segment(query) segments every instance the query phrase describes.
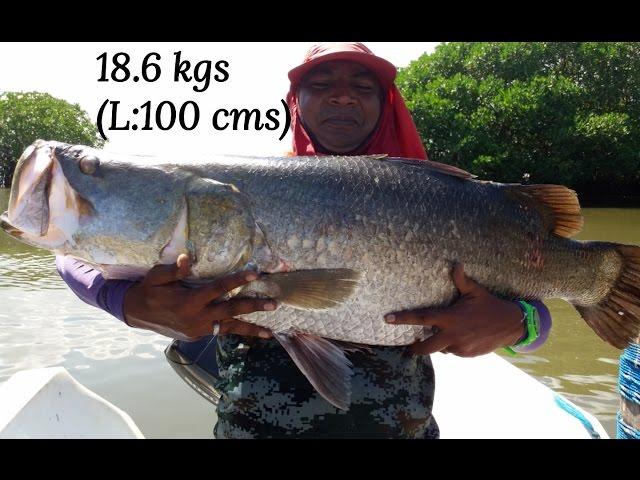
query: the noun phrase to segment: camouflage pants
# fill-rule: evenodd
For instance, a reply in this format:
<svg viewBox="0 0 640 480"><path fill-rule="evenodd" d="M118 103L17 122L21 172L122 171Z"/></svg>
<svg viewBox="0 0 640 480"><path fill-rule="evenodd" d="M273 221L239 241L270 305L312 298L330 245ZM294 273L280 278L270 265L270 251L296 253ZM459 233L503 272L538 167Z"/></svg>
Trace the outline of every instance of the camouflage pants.
<svg viewBox="0 0 640 480"><path fill-rule="evenodd" d="M221 377L216 387L223 395L217 408L218 420L213 433L218 438L439 438L439 429L431 413L435 385L433 368L429 356L403 356L404 347L374 347L371 352L348 353L354 368L350 409L345 412L334 407L318 394L276 340L264 340L227 334L218 338L217 359Z"/></svg>

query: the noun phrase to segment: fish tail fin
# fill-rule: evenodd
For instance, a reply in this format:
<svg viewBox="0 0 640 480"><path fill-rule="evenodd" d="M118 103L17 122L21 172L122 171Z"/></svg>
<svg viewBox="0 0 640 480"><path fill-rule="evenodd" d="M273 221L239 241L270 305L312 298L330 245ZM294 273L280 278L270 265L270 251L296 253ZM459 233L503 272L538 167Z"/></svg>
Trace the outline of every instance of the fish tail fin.
<svg viewBox="0 0 640 480"><path fill-rule="evenodd" d="M580 314L592 329L604 340L616 348L623 349L627 347L629 343L640 343L640 246L598 242L593 242L613 249L621 256L622 266L616 280L611 287L606 297L597 304L589 306L579 305L574 305Z"/></svg>

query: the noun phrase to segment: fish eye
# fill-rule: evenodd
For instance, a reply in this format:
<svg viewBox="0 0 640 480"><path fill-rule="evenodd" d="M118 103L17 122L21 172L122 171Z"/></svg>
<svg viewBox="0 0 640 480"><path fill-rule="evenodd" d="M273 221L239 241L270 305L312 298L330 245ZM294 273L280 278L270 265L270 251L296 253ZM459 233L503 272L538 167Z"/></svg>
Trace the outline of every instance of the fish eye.
<svg viewBox="0 0 640 480"><path fill-rule="evenodd" d="M89 175L91 175L95 173L99 166L100 162L98 158L94 156L89 155L80 159L79 163L79 167L82 173Z"/></svg>

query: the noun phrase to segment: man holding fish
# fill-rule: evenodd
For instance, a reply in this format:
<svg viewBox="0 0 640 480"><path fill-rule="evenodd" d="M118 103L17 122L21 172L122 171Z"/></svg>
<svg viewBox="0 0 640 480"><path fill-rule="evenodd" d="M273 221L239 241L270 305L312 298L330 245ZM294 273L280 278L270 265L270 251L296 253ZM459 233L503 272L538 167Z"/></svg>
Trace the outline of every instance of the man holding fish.
<svg viewBox="0 0 640 480"><path fill-rule="evenodd" d="M425 175L422 190L449 185L463 197L470 194L471 175L454 167L430 162L405 104L394 84L396 68L359 43L318 45L311 48L302 64L289 72L294 156L319 156L303 173L291 159L282 159L271 169L225 162L208 182L189 178L185 208L176 206L158 264L136 276L120 264L146 264L144 245L124 262L86 236L80 259L91 257L101 270L69 256L57 256L57 266L64 280L81 299L114 315L131 326L186 340L218 333L219 390L221 394L215 438L345 438L438 438L438 426L431 413L435 381L429 353L441 352L470 357L507 347L526 352L541 346L552 324L547 307L532 298L560 297L570 299L596 333L619 348L638 335L636 287L626 281L639 275L637 247L601 243L582 246L565 240L580 227L579 207L565 187L537 186L524 192L516 186L505 186L506 196L489 186L477 190L495 215L516 212L523 218L537 208L536 201L547 201L544 220L556 236L549 240L531 229L532 251L524 249L511 268L527 273L536 268L548 278L537 281L517 275L483 268L471 246L458 247L458 228L470 228L471 215L464 226L451 219L443 238L449 238L448 255L416 269L416 258L431 258L430 248L413 258L404 250L416 248L430 231L417 225L407 231L413 209L424 208L395 187L409 176ZM197 224L196 217L215 217L230 231L251 231L250 251L238 242L213 245L236 269L207 264L206 249L196 256L185 254L187 239L199 245ZM299 197L287 197L283 206L309 215L286 218L244 198L240 192L271 192L272 211L301 182L307 182ZM563 270L554 268L551 256L544 256L546 242L564 258L585 260L576 267L576 278L589 278L589 286L563 284ZM31 207L18 199L10 207L7 232L24 240L42 226L19 220L18 209ZM78 151L79 172L69 167L64 174L92 176L99 167L108 178L110 166ZM97 193L90 198L76 197L79 211L108 213ZM341 183L344 177L375 174L357 200L348 196L360 187ZM326 209L347 196L354 202L348 212L332 218ZM317 183L329 194L320 209L313 195L307 205L304 200ZM376 200L398 198L404 220ZM366 217L370 206L375 204L392 233L376 224L376 216ZM38 177L36 161L16 177ZM183 285L194 278L219 277L211 283ZM628 323L612 318L607 308L613 304ZM478 283L465 274L465 266L446 259L464 259ZM73 155L69 148L51 146L60 157ZM255 183L273 174L282 185ZM417 304L450 306L418 309L397 308ZM325 321L333 308L340 320ZM418 160L385 160L384 155ZM392 240L397 250L379 246ZM496 232L496 243L510 236ZM52 168L44 156L41 170ZM74 188L86 180L81 178L72 181ZM503 248L497 248L494 258L501 258ZM326 213L328 222L314 220ZM537 215L529 223L538 225Z"/></svg>
<svg viewBox="0 0 640 480"><path fill-rule="evenodd" d="M277 302L254 298L234 299L211 303L258 277L254 272L239 272L193 290L176 283L189 275L190 259L182 254L175 265L157 265L139 282L104 280L96 270L87 273L72 257L58 258L58 265L63 277L80 297L110 312L133 327L148 329L172 338L194 339L214 333L219 335L220 352L219 367L225 384L216 386L225 393L219 407L216 437L361 437L438 438L438 427L431 414L435 379L428 354L441 351L463 356L481 355L526 338L523 311L517 303L499 299L465 275L461 265L454 270L453 277L462 297L448 309L394 312L395 322L438 326L439 333L408 348L415 356L406 356L404 347L377 347L350 355L354 366L354 397L349 411L344 412L330 404L313 389L268 329L236 319L243 314L277 309ZM426 159L427 155L408 111L393 81L396 73L395 67L372 53L362 44L317 45L310 50L304 63L290 72L291 88L288 98L293 120L293 155L336 154L386 154L391 156ZM550 326L549 312L541 302L534 302L545 330L533 349L544 343Z"/></svg>

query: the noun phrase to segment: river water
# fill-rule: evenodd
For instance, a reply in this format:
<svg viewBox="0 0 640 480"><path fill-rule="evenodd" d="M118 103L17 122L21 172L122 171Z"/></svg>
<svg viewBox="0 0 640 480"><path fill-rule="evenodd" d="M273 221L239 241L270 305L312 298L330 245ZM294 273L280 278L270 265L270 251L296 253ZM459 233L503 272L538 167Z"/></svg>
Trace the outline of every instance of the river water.
<svg viewBox="0 0 640 480"><path fill-rule="evenodd" d="M147 438L211 438L215 417L213 406L197 395L174 372L164 358L164 350L171 339L149 332L131 329L106 313L84 304L66 286L56 271L53 255L43 250L31 248L0 233L0 384L22 369L63 366L82 384L129 413ZM533 354L507 359L597 417L611 437L615 439L615 420L619 399L617 392L618 364L620 352L601 341L590 329L569 304L559 300L546 301L551 311L554 324L549 340L544 346ZM576 238L582 240L605 240L623 243L640 244L640 209L588 208L583 210L586 226ZM8 201L9 189L0 189L0 212L5 211Z"/></svg>

